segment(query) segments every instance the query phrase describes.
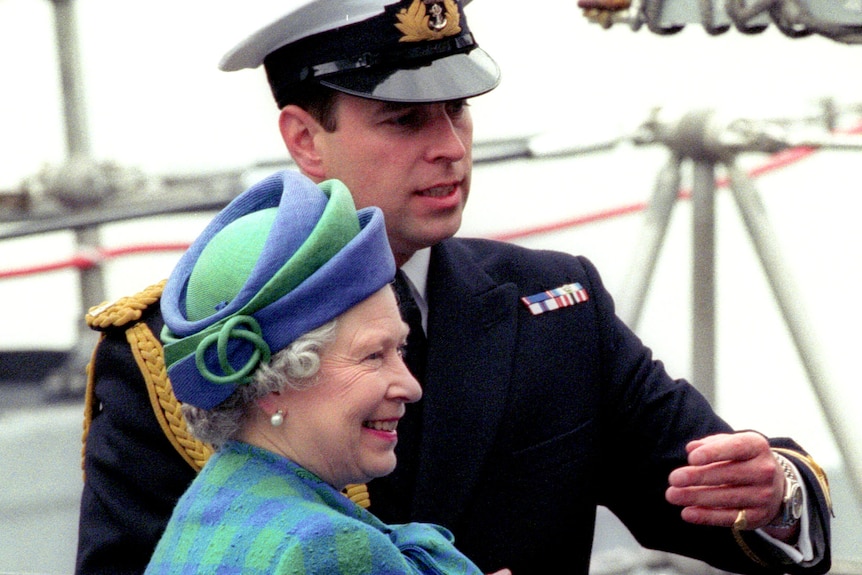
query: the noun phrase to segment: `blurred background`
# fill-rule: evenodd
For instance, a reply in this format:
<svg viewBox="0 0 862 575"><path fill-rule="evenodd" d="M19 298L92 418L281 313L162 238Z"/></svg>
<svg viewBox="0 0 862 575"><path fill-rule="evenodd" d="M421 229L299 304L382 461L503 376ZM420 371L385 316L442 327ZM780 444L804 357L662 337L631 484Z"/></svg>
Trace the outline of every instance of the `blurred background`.
<svg viewBox="0 0 862 575"><path fill-rule="evenodd" d="M596 264L625 316L674 376L687 378L711 395L720 414L734 426L797 439L828 470L835 494L835 572L862 573L860 489L862 424L857 411L862 399L856 367L862 321L858 168L860 150L854 134L862 125L862 47L818 35L792 38L772 26L757 34L710 34L698 23L670 35L619 23L607 29L586 19L574 0L478 0L466 8L473 33L504 71L500 88L473 101L477 164L462 233L586 255ZM273 0L247 3L196 0L135 3L103 1L0 0L0 483L0 572L73 573L80 488L83 365L96 339L81 321L88 306L134 293L166 276L181 252L222 204L264 173L289 165L276 127L277 112L261 70L223 73L216 66L220 56L281 6ZM598 572L693 569L635 547L611 517L601 516L593 568ZM725 178L730 164L745 176L735 187L745 208L739 209ZM679 189L684 194L662 211L654 194ZM631 279L644 271L645 256L655 256L655 273L640 284ZM705 213L693 208L690 193L715 200ZM73 94L60 70L75 62ZM752 215L761 239L753 241L744 221ZM701 299L704 284L715 293L711 304ZM840 2L844 9L862 10L858 2ZM758 259L766 253L772 281ZM666 231L662 242L648 243L657 231ZM715 217L704 226L693 215ZM58 46L58 34L73 34Z"/></svg>

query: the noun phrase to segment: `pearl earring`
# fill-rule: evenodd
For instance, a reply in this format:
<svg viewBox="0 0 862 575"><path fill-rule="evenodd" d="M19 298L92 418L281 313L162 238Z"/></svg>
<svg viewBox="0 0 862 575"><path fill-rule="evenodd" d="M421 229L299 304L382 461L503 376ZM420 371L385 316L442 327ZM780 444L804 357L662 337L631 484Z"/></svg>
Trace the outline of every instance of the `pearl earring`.
<svg viewBox="0 0 862 575"><path fill-rule="evenodd" d="M271 416L271 424L274 428L282 425L284 421L284 414L283 410L279 409L278 411Z"/></svg>

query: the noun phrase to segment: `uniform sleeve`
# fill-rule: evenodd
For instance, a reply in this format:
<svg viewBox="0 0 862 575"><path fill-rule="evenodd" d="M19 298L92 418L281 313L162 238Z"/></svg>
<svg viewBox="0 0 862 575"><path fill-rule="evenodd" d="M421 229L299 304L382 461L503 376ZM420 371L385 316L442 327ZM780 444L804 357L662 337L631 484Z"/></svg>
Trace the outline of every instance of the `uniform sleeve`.
<svg viewBox="0 0 862 575"><path fill-rule="evenodd" d="M781 565L787 573L806 573L823 570L828 570L831 565L831 524L832 508L830 491L825 473L807 452L790 438L770 438L771 448L791 460L803 483L807 494L807 533L814 556L809 560L797 563L777 546L771 544L767 538L759 537L752 532L741 533L742 541L739 545L752 561Z"/></svg>
<svg viewBox="0 0 862 575"><path fill-rule="evenodd" d="M604 288L594 267L582 257L591 285L591 295L597 308L602 336L602 362L607 389L604 411L609 416L604 419L601 470L600 501L618 516L641 544L647 547L696 558L724 570L741 573L787 573L817 575L829 570L828 515L821 485L805 481L814 496L813 512L818 518L817 537L819 554L807 565L787 564L785 554L773 547L767 551L763 545L770 545L760 538L755 544L766 560L760 564L736 543L730 528L692 525L681 520L679 508L666 502L664 495L670 471L686 464L685 446L689 441L713 434L734 431L714 411L705 398L685 380L671 378L660 361L653 359L651 350L615 315L612 299Z"/></svg>
<svg viewBox="0 0 862 575"><path fill-rule="evenodd" d="M84 450L84 485L81 502L76 573L83 575L101 573L122 574L142 573L169 519L174 505L195 475L195 471L178 453L164 434L154 414L144 379L131 351L123 329L106 331L94 355L93 365L94 392L93 413ZM159 334L162 322L155 309L145 318L153 333Z"/></svg>

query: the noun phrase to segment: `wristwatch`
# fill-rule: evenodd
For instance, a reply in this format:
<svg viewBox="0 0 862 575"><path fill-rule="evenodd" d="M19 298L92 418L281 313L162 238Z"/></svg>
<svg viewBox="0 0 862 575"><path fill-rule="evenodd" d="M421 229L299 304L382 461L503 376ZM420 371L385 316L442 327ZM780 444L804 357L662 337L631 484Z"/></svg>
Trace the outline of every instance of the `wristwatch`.
<svg viewBox="0 0 862 575"><path fill-rule="evenodd" d="M777 528L787 528L793 526L801 517L803 509L803 496L802 489L796 476L794 469L789 460L779 453L773 452L776 461L781 467L785 476L785 483L784 496L779 515L767 526Z"/></svg>

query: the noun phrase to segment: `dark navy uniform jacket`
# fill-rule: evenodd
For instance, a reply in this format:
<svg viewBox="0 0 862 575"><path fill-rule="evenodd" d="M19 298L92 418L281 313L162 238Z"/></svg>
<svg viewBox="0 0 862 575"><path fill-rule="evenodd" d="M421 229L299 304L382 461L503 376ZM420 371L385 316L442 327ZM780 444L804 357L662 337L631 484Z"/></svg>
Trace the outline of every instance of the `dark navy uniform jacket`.
<svg viewBox="0 0 862 575"><path fill-rule="evenodd" d="M731 429L686 381L672 379L643 343L615 316L612 300L591 263L583 258L555 252L529 250L500 242L454 238L433 247L427 285L429 354L422 401L409 407L398 442L399 465L393 475L370 482L371 510L387 522L424 521L442 524L454 532L456 544L487 572L508 566L517 575L560 571L585 575L588 571L597 505L608 506L644 546L698 558L724 570L743 573L785 573L819 575L831 567L828 494L802 449L790 440L774 439L770 443L799 452L793 459L807 486L816 558L810 565L785 564L786 558L757 535L746 531L744 551L727 528L693 526L680 520L680 509L665 502L668 473L686 463L686 442ZM102 407L94 415L86 443L78 560L78 573L141 573L175 503L195 473L168 440L155 418L146 387L121 329L106 333L94 359L95 394ZM577 282L586 292L587 300L534 316L520 298ZM161 318L154 304L142 318L157 335L161 328Z"/></svg>

